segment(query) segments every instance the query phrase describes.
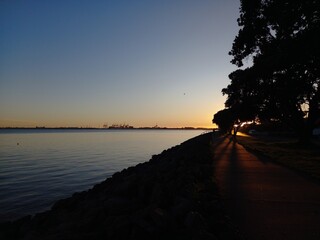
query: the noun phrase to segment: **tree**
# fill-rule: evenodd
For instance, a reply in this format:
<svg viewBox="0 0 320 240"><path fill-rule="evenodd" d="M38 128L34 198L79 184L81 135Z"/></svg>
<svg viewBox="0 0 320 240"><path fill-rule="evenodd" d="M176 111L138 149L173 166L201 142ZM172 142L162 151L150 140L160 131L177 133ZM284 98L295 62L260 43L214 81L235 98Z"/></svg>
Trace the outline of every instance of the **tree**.
<svg viewBox="0 0 320 240"><path fill-rule="evenodd" d="M235 110L239 116L253 119L257 117L266 120L276 119L285 123L297 132L301 141L306 142L310 137L314 126L320 115L320 90L319 86L320 80L320 2L316 0L241 0L240 15L238 22L240 29L233 43L232 49L229 54L233 56L232 63L242 68L237 70L229 75L232 83L221 91L227 95L226 107ZM252 65L243 69L243 60L251 59Z"/></svg>
<svg viewBox="0 0 320 240"><path fill-rule="evenodd" d="M232 110L230 109L224 109L219 111L215 114L214 114L212 122L218 125L219 129L225 133L231 133L235 121L235 117Z"/></svg>

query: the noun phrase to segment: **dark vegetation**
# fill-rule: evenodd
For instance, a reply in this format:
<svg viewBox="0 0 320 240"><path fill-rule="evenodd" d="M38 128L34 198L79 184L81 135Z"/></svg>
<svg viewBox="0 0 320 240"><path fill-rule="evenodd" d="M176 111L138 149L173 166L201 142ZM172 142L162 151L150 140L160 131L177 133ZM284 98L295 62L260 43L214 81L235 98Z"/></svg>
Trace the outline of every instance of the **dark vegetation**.
<svg viewBox="0 0 320 240"><path fill-rule="evenodd" d="M234 227L229 223L219 198L217 187L213 178L212 154L210 150L211 138L211 133L195 138L152 157L150 161L124 170L115 174L108 179L85 192L75 193L72 197L58 201L50 211L38 214L33 217L29 216L13 222L0 223L0 239L120 239L241 239Z"/></svg>
<svg viewBox="0 0 320 240"><path fill-rule="evenodd" d="M231 83L221 91L227 96L225 108L215 114L213 120L223 131L228 132L234 126L246 121L258 121L262 123L282 123L295 132L301 143L308 143L312 134L312 130L320 124L320 90L319 86L320 76L320 2L315 0L241 0L240 15L238 22L240 29L233 43L232 49L229 54L233 57L232 61L239 69L230 74ZM244 62L249 62L249 66L244 66Z"/></svg>
<svg viewBox="0 0 320 240"><path fill-rule="evenodd" d="M250 137L242 136L237 136L237 141L241 144L248 150L263 157L265 157L301 173L305 176L310 177L319 181L320 181L320 141L312 141L307 145L302 145L295 140L295 139L291 137L265 136L261 136Z"/></svg>

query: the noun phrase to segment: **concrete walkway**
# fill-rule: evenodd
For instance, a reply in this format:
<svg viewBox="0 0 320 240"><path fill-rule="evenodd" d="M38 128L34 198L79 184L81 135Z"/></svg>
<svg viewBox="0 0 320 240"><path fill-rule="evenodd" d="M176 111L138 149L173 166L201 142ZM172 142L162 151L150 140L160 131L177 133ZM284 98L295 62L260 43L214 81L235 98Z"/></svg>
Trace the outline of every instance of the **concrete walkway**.
<svg viewBox="0 0 320 240"><path fill-rule="evenodd" d="M217 179L219 188L228 213L232 220L239 228L241 233L248 239L263 240L263 239L274 240L278 239L285 240L299 239L314 240L320 240L320 185L304 178L298 174L281 166L275 164L268 161L263 161L247 151L240 145L226 138L216 143L214 147L215 175Z"/></svg>

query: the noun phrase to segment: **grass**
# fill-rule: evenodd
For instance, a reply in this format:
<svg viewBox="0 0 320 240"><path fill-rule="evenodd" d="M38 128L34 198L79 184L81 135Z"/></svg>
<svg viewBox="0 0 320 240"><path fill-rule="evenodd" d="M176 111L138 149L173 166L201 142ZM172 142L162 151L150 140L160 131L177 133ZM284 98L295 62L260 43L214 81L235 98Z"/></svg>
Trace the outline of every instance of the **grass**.
<svg viewBox="0 0 320 240"><path fill-rule="evenodd" d="M271 159L272 160L290 168L294 169L307 175L320 180L320 141L314 141L310 144L305 146L299 144L296 139L284 138L258 137L254 137L242 135L236 137L239 143L249 150L262 155Z"/></svg>

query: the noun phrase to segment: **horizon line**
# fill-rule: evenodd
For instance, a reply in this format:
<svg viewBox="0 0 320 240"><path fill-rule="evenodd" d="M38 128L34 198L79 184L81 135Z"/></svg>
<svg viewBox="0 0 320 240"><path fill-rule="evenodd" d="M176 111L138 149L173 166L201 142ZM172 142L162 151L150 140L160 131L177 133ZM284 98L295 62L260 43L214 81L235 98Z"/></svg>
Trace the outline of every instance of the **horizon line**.
<svg viewBox="0 0 320 240"><path fill-rule="evenodd" d="M32 127L11 127L7 126L5 127L0 127L0 129L40 129L38 130L45 129L88 129L107 130L119 129L123 130L138 129L160 129L158 130L165 129L169 129L167 130L173 129L192 130L209 130L216 129L213 127L157 127L146 127L148 126L140 127L135 127L131 126L127 127L75 127L47 127L43 126L39 127L40 126Z"/></svg>

